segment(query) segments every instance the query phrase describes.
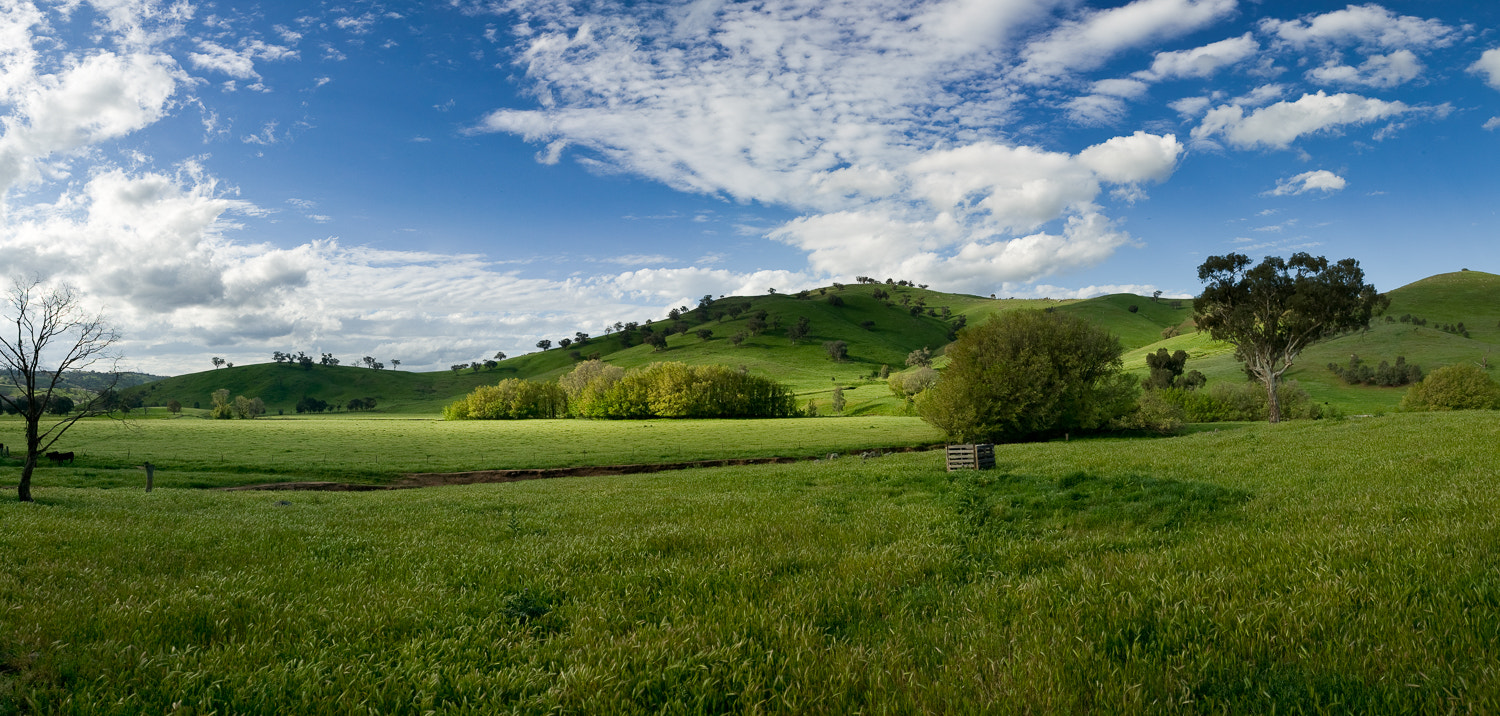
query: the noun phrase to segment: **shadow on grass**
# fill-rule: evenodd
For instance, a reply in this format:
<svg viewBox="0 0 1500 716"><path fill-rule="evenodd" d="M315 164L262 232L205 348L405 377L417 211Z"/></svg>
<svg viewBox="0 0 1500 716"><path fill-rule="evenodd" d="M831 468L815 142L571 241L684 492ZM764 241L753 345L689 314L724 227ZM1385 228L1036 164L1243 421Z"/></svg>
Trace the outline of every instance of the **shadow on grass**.
<svg viewBox="0 0 1500 716"><path fill-rule="evenodd" d="M954 476L955 506L961 518L977 531L1022 534L1063 530L1167 532L1220 518L1252 497L1250 493L1204 483L1136 476L1101 476L1079 471L1058 479L979 472L959 472Z"/></svg>

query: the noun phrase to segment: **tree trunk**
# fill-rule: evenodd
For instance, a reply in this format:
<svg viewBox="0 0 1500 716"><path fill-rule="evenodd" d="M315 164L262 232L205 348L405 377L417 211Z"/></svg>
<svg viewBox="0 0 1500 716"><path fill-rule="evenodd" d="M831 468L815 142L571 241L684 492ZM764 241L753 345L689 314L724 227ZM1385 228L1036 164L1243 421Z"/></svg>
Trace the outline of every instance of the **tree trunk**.
<svg viewBox="0 0 1500 716"><path fill-rule="evenodd" d="M26 436L27 452L20 482L18 488L18 498L20 502L34 502L30 489L31 479L35 469L39 455L40 437L39 430L40 412L36 415L31 415L29 409L26 416L27 423Z"/></svg>
<svg viewBox="0 0 1500 716"><path fill-rule="evenodd" d="M28 454L22 472L18 490L18 498L20 502L34 502L33 498L31 494L30 485L33 472L36 465L36 459L34 454Z"/></svg>
<svg viewBox="0 0 1500 716"><path fill-rule="evenodd" d="M1268 422L1272 424L1280 423L1281 415L1277 390L1278 374L1273 372L1266 373L1266 384L1268 393L1267 397L1268 401Z"/></svg>

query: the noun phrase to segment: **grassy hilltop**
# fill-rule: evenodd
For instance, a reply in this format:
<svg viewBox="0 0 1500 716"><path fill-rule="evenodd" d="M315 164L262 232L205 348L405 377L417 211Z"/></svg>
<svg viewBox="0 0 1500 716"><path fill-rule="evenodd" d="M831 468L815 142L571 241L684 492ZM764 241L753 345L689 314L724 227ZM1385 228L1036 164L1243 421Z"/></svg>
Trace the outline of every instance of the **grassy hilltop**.
<svg viewBox="0 0 1500 716"><path fill-rule="evenodd" d="M1196 333L1191 322L1191 301L1118 294L1084 300L996 299L878 283L812 290L803 297L781 294L719 299L705 310L685 313L688 333L669 335L665 351L638 343L623 347L618 334L591 337L586 343L508 358L492 370L419 373L354 367L265 363L184 375L134 388L149 405L162 405L174 397L185 406L209 406L212 391L226 387L232 394L262 398L272 413L293 414L296 402L305 395L340 406L355 398L375 397L379 412L387 414L430 414L476 387L506 378L553 379L569 371L581 359L596 354L607 362L629 368L659 361L742 366L789 384L802 400L817 399L825 406L835 384L844 387L850 415L896 413L903 407L873 375L884 365L900 372L909 351L925 347L940 352L961 315L972 326L998 312L1023 308L1045 308L1072 313L1105 327L1123 341L1127 369L1145 375L1145 354L1164 348L1189 352L1189 366L1216 380L1244 380L1231 348ZM1500 276L1473 270L1433 276L1389 292L1392 302L1386 317L1377 317L1370 330L1324 342L1306 351L1286 377L1299 381L1315 399L1354 413L1386 411L1398 405L1404 389L1346 386L1326 368L1329 362L1346 363L1354 353L1373 366L1402 356L1427 370L1462 361L1484 361L1492 351L1500 360ZM769 327L735 346L729 337L748 329L755 312L765 310ZM786 330L804 316L811 324L810 334L793 345ZM848 360L835 363L823 348L831 340L848 344ZM1440 325L1461 323L1470 332L1467 338L1439 329ZM1424 326L1394 320L1408 314L1428 321ZM1180 336L1163 339L1163 329L1176 326ZM744 309L736 316L714 316L733 307ZM713 332L706 341L695 334L702 328ZM876 290L890 293L885 301L874 298ZM910 306L920 304L924 309L914 316ZM659 321L653 327L662 330L671 322Z"/></svg>

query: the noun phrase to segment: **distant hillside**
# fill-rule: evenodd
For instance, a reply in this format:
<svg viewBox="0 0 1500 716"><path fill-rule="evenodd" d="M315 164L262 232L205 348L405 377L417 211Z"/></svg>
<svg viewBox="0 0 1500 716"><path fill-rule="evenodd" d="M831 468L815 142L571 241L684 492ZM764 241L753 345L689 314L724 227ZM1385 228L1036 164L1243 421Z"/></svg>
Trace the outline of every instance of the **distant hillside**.
<svg viewBox="0 0 1500 716"><path fill-rule="evenodd" d="M1315 345L1305 351L1285 377L1299 381L1315 400L1329 403L1353 414L1395 409L1404 394L1404 387L1347 386L1327 368L1329 362L1345 365L1355 355L1373 368L1383 361L1394 363L1398 355L1430 372L1441 366L1464 362L1487 364L1493 370L1500 359L1500 276L1475 270L1436 275L1386 292L1392 302L1385 314L1374 319L1370 330L1352 333ZM1126 366L1144 376L1145 354L1164 347L1170 350L1184 349L1191 355L1187 368L1204 372L1211 380L1245 381L1240 363L1234 358L1232 348L1186 330L1182 336L1141 347L1126 354ZM1439 326L1462 323L1468 332L1468 338L1442 330ZM1426 321L1425 325L1401 321L1403 315Z"/></svg>
<svg viewBox="0 0 1500 716"><path fill-rule="evenodd" d="M923 346L939 353L960 321L975 322L996 311L1028 306L1063 305L1067 302L992 299L880 284L829 287L800 294L724 298L682 315L687 333L675 332L671 320L649 323L653 331L673 330L663 351L642 343L641 331L632 332L632 344L625 347L618 332L589 338L587 342L510 358L489 369L417 373L354 367L266 363L213 370L165 379L133 390L149 405L162 405L174 398L187 407L208 407L213 390L226 388L234 395L262 398L271 413L294 413L296 404L304 395L339 406L353 399L376 398L377 411L407 413L432 413L481 384L492 384L504 378L554 379L592 355L626 368L662 361L727 364L775 377L810 400L831 392L835 384L845 387L851 411L886 411L900 407L883 384L869 379L885 365L901 371L910 352ZM848 347L845 361L833 361L824 344L843 340ZM787 332L805 317L809 333L793 344ZM765 328L752 335L752 323L763 310ZM730 338L742 332L747 336L736 346ZM702 329L712 332L707 341L696 334Z"/></svg>
<svg viewBox="0 0 1500 716"><path fill-rule="evenodd" d="M688 332L668 335L665 351L642 344L639 330L628 347L615 332L572 345L510 358L489 369L418 373L347 366L246 365L157 380L131 390L152 406L175 398L187 407L207 407L216 388L264 400L272 414L291 414L304 395L340 407L355 399L375 398L377 412L430 415L477 386L507 378L554 379L591 356L628 368L663 361L741 366L791 385L803 402L814 398L827 410L834 386L844 387L848 413L891 413L904 408L875 376L883 365L900 372L910 351L926 346L939 355L960 321L972 326L999 312L1024 308L1044 308L1072 313L1106 328L1122 339L1127 369L1145 375L1145 355L1160 348L1188 350L1190 366L1214 380L1245 380L1231 348L1196 333L1191 322L1191 301L1118 294L1085 300L997 299L882 284L822 288L801 294L725 298L682 315ZM1333 402L1354 413L1388 409L1398 404L1403 389L1344 386L1325 366L1357 354L1373 364L1401 356L1427 370L1455 362L1500 358L1500 275L1469 271L1435 276L1389 292L1392 308L1366 332L1349 335L1308 349L1287 377L1299 380L1317 400ZM824 348L831 341L845 341L847 359L836 363ZM793 345L787 330L805 317L810 333ZM1437 325L1464 322L1468 339L1439 329ZM766 327L757 335L750 335L752 320L764 310ZM1426 326L1398 322L1405 313L1428 320ZM668 330L673 320L650 323L655 331ZM730 338L741 332L748 334L738 346ZM712 332L707 340L696 335L701 329ZM1162 338L1171 327L1182 334Z"/></svg>
<svg viewBox="0 0 1500 716"><path fill-rule="evenodd" d="M163 379L163 376L131 372L120 373L116 382L116 374L103 372L87 371L73 371L64 374L61 383L63 390L70 393L97 393L113 384L118 391ZM0 382L0 390L9 393L11 386Z"/></svg>

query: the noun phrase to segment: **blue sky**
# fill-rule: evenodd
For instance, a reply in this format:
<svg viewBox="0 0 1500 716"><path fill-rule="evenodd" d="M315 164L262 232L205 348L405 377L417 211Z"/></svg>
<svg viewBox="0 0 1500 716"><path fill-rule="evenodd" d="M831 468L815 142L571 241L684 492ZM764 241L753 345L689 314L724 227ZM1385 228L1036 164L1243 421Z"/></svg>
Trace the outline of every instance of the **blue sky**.
<svg viewBox="0 0 1500 716"><path fill-rule="evenodd" d="M0 258L9 272L74 284L121 326L129 366L162 374L204 370L215 355L240 363L267 361L274 349L402 361L402 369L438 369L621 321L651 319L701 296L795 290L871 274L981 295L1074 297L1119 291L1192 295L1203 258L1229 252L1357 257L1380 290L1459 268L1496 271L1500 39L1494 4L1437 0L1356 4L1225 0L712 1L653 3L453 0L427 4L0 0Z"/></svg>

